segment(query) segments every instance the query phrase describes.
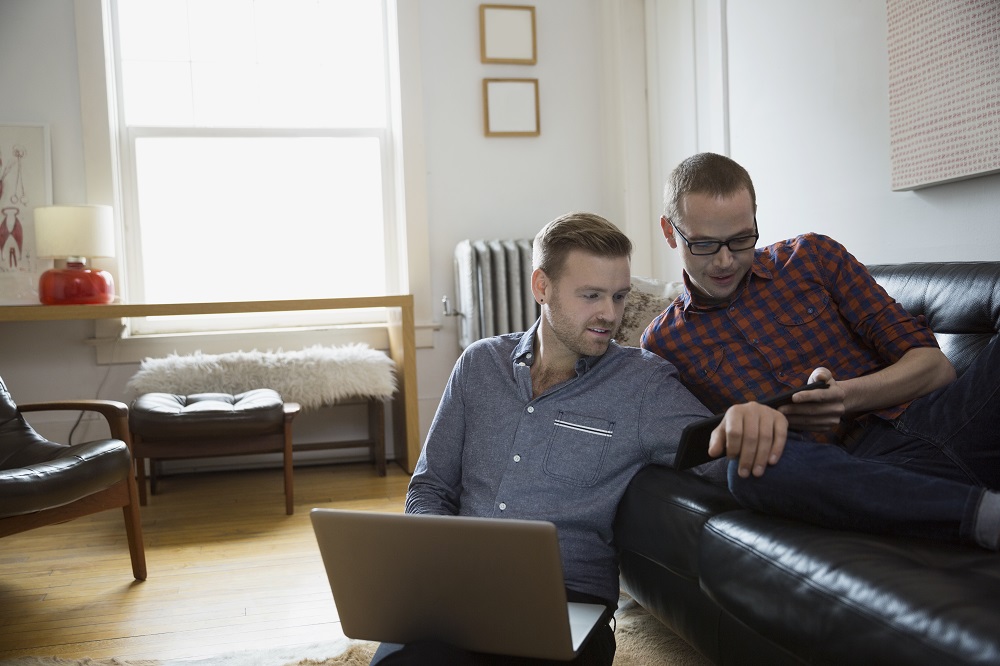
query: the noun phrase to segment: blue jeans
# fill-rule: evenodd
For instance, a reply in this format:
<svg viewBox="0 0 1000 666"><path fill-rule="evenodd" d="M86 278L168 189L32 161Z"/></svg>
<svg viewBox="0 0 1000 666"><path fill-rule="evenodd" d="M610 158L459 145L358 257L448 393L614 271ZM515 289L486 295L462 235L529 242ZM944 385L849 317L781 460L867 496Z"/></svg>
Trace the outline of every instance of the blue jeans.
<svg viewBox="0 0 1000 666"><path fill-rule="evenodd" d="M729 464L728 483L732 494L747 508L836 528L973 543L974 519L985 488L1000 489L1000 346L995 338L979 355L973 365L954 382L912 402L900 419L890 422L875 419L849 449L790 438L778 464L767 468L763 477L739 478L735 461Z"/></svg>

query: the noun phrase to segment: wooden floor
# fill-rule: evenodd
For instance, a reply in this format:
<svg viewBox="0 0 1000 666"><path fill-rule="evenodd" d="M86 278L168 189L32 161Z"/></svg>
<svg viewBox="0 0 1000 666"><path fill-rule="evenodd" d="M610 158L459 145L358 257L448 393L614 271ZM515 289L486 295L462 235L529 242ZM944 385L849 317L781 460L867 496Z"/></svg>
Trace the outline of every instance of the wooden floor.
<svg viewBox="0 0 1000 666"><path fill-rule="evenodd" d="M137 583L132 577L122 514L116 510L0 539L0 658L21 656L168 658L201 657L237 650L330 641L342 635L309 520L309 510L315 506L401 512L409 476L391 463L386 478L377 477L372 465L359 463L295 468L295 515L285 516L280 469L188 474L162 478L158 494L141 510L149 579Z"/></svg>

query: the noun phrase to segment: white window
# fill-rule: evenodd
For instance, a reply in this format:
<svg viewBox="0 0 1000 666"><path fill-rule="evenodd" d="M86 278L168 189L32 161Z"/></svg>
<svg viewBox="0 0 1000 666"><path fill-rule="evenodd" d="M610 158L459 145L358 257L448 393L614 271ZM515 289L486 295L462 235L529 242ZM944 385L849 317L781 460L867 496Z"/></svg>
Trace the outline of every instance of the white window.
<svg viewBox="0 0 1000 666"><path fill-rule="evenodd" d="M116 0L111 3L114 80L125 246L124 275L128 300L149 303L271 300L384 295L406 291L395 216L394 156L390 96L388 27L384 2L377 0ZM197 321L193 317L153 318L133 322L132 333L155 333L203 328L217 329L267 325L258 319L229 316Z"/></svg>

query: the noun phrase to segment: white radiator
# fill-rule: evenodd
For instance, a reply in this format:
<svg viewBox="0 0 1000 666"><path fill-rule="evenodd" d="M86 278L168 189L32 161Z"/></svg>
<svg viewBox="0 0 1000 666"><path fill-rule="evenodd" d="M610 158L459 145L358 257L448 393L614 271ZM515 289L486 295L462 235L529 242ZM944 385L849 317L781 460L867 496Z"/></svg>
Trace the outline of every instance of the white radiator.
<svg viewBox="0 0 1000 666"><path fill-rule="evenodd" d="M459 315L459 342L462 348L479 339L505 333L523 331L530 327L538 317L539 311L530 288L532 239L511 239L507 240L462 240L455 248L456 315Z"/></svg>

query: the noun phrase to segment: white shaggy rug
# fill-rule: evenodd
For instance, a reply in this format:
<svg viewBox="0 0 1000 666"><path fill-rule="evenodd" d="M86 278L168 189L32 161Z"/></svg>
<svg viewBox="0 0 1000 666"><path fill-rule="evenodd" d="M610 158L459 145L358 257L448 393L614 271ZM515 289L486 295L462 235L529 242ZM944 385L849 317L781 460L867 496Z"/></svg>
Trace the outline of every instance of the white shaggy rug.
<svg viewBox="0 0 1000 666"><path fill-rule="evenodd" d="M138 394L160 392L187 395L196 393L217 392L235 394L258 388L270 388L278 392L286 402L298 402L305 410L333 404L340 400L357 397L391 397L396 388L393 360L384 353L361 343L331 347L318 345L297 351L240 351L221 354L204 354L199 352L189 355L172 354L163 358L146 358L141 362L140 369L128 382L127 388Z"/></svg>

